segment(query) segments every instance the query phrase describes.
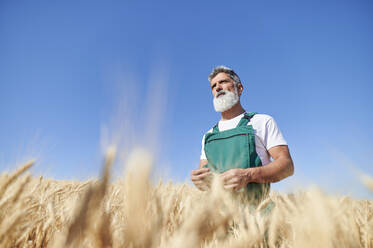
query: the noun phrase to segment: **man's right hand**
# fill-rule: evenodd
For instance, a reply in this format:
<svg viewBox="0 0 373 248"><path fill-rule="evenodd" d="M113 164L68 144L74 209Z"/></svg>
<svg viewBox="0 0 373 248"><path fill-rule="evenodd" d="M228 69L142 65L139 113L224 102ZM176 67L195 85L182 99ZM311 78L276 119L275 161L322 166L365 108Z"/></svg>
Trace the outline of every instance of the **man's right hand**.
<svg viewBox="0 0 373 248"><path fill-rule="evenodd" d="M210 189L211 173L209 168L199 168L201 169L192 170L191 175L191 179L195 186L200 190L204 191Z"/></svg>

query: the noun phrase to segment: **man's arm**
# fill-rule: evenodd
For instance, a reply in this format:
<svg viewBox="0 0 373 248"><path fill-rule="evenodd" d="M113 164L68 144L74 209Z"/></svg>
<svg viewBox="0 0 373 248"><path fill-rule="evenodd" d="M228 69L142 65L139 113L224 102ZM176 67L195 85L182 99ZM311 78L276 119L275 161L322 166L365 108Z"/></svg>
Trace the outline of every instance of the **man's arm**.
<svg viewBox="0 0 373 248"><path fill-rule="evenodd" d="M275 146L268 150L269 153L274 160L270 163L264 166L252 168L249 168L247 172L248 174L248 182L267 183L265 182L277 182L294 174L294 167L292 159L287 145L281 145L279 146Z"/></svg>
<svg viewBox="0 0 373 248"><path fill-rule="evenodd" d="M271 156L274 160L270 163L264 166L257 167L244 169L232 169L227 171L221 175L224 181L225 188L237 190L247 185L247 183L253 182L260 183L273 182L277 182L289 176L293 175L294 171L294 167L292 159L287 145L281 145L270 148L268 151Z"/></svg>

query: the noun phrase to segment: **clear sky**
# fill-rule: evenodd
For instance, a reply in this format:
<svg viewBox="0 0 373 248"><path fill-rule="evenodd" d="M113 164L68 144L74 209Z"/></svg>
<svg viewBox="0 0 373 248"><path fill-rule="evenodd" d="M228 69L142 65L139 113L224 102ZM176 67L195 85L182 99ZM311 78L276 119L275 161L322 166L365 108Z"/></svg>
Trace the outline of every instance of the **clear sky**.
<svg viewBox="0 0 373 248"><path fill-rule="evenodd" d="M138 144L150 147L157 154L156 171L180 183L189 178L190 170L198 166L202 135L218 121L219 115L214 111L207 76L214 66L223 64L233 68L239 74L244 86L242 104L246 110L269 114L274 117L288 142L295 164L295 174L292 178L273 185L275 189L284 190L315 184L330 192L361 197L371 196L357 180L354 171L358 170L373 175L371 155L373 151L373 14L373 1L349 0L298 1L294 0L246 1L4 1L0 5L0 171L12 169L19 163L34 156L38 158L34 173L61 179L85 179L98 175L101 165L103 144L120 141L123 150Z"/></svg>

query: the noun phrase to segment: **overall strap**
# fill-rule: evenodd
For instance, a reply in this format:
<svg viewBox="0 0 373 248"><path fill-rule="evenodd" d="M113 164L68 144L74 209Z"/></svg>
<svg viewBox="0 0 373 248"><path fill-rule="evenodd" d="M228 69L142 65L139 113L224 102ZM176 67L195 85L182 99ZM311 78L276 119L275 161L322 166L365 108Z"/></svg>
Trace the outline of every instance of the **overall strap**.
<svg viewBox="0 0 373 248"><path fill-rule="evenodd" d="M250 121L252 117L256 114L258 113L255 112L251 112L249 113L245 113L243 117L241 119L237 126L237 127L242 126L247 126L247 125Z"/></svg>
<svg viewBox="0 0 373 248"><path fill-rule="evenodd" d="M213 128L212 132L215 133L219 132L218 123L213 127Z"/></svg>

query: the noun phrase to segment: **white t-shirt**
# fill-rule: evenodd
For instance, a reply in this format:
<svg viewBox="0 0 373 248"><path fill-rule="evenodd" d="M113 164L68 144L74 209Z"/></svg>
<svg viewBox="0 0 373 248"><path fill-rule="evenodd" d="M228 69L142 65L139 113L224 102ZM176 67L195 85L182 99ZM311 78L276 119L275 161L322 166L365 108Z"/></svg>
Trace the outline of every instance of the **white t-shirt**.
<svg viewBox="0 0 373 248"><path fill-rule="evenodd" d="M269 153L268 152L269 149L275 146L282 145L287 145L287 143L283 137L281 132L278 127L275 121L271 116L264 114L255 114L251 119L248 125L252 125L255 135L256 151L261 160L263 166L271 162ZM219 131L223 131L237 127L237 126L244 114L242 114L230 120L219 121L218 125ZM205 134L202 140L202 146L201 155L200 159L207 159L204 150L204 146ZM209 129L208 133L212 132L213 129Z"/></svg>

